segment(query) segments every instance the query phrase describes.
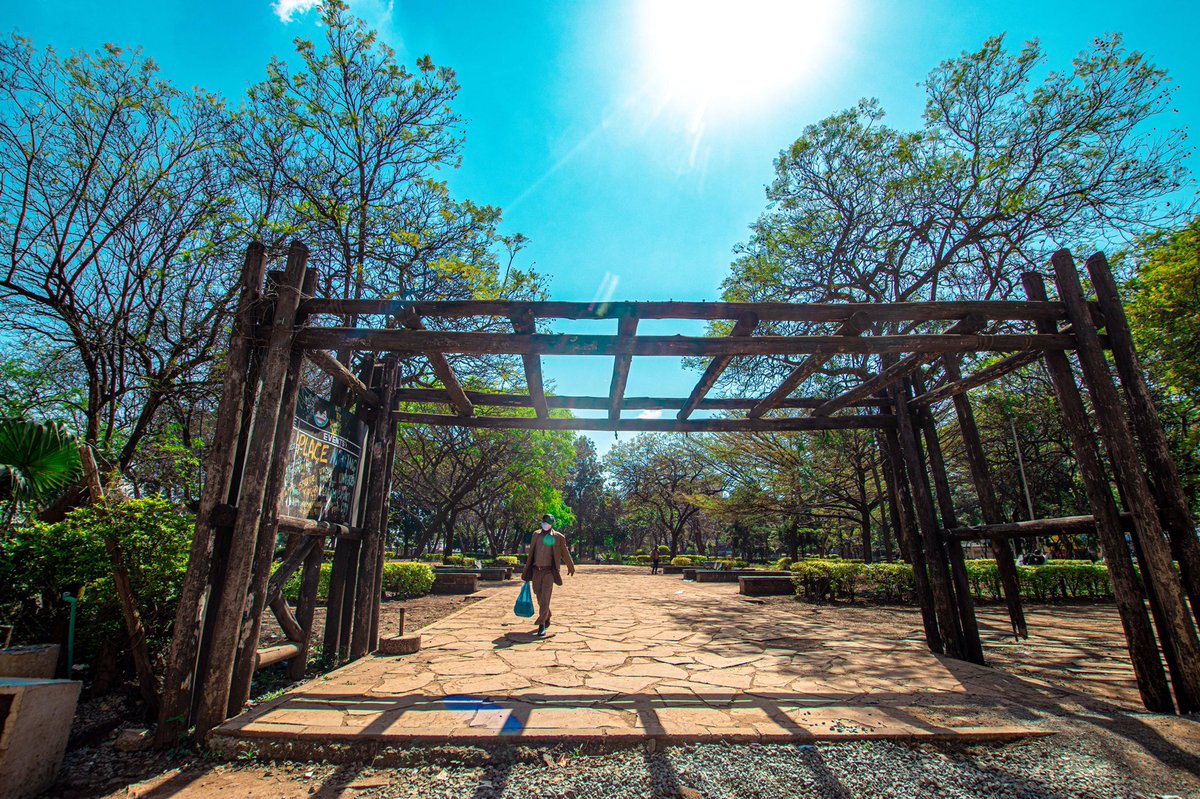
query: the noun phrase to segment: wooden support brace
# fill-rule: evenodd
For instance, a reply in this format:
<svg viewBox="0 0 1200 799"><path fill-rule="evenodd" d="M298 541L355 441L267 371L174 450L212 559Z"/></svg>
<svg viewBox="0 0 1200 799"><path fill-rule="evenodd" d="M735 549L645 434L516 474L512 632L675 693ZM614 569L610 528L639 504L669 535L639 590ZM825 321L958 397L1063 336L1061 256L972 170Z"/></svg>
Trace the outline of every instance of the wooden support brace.
<svg viewBox="0 0 1200 799"><path fill-rule="evenodd" d="M276 597L268 606L283 631L290 641L300 643L306 639L308 634L293 614L283 597Z"/></svg>
<svg viewBox="0 0 1200 799"><path fill-rule="evenodd" d="M254 662L254 670L260 670L296 657L300 654L301 647L295 643L288 643L258 650L255 655Z"/></svg>
<svg viewBox="0 0 1200 799"><path fill-rule="evenodd" d="M616 420L620 419L628 376L632 361L632 353L620 352L614 358L614 367L610 385L608 414L609 420ZM630 350L639 323L637 317L622 317L618 323L618 338L625 342Z"/></svg>
<svg viewBox="0 0 1200 799"><path fill-rule="evenodd" d="M713 358L682 408L677 415L678 420L683 421L687 419L715 384L734 356L730 355L721 355ZM759 318L753 314L744 314L738 318L733 327L730 334L730 339L749 338L757 324Z"/></svg>
<svg viewBox="0 0 1200 799"><path fill-rule="evenodd" d="M792 371L775 390L754 405L748 412L749 418L761 418L767 411L780 407L791 394L803 381L816 374L833 356L821 355L812 355L796 367ZM839 327L837 334L847 336L859 336L868 328L870 321L868 315L860 311L853 314Z"/></svg>
<svg viewBox="0 0 1200 799"><path fill-rule="evenodd" d="M936 358L937 354L917 352L906 356L887 367L880 373L865 380L859 385L831 399L812 411L814 417L827 416L851 404L874 394ZM967 335L975 333L983 327L985 321L978 317L969 317L960 321L946 331L946 334Z"/></svg>
<svg viewBox="0 0 1200 799"><path fill-rule="evenodd" d="M306 350L305 357L316 366L339 383L347 388L365 405L372 408L380 408L379 397L331 353L324 350Z"/></svg>
<svg viewBox="0 0 1200 799"><path fill-rule="evenodd" d="M465 417L470 417L474 415L474 408L465 393L461 384L443 353L439 351L425 349L420 351L424 352L436 376L443 384L450 398L451 403L459 415ZM411 331L420 331L414 334L419 336L423 333L430 336L419 316L410 312L404 315L404 324ZM399 331L388 331L397 333L402 336L406 334ZM352 342L348 346L354 346Z"/></svg>
<svg viewBox="0 0 1200 799"><path fill-rule="evenodd" d="M533 354L524 354L522 358L530 399L538 418L544 419L549 418L549 412L546 401L540 356ZM512 318L514 329L518 334L531 335L536 332L535 321L531 311Z"/></svg>
<svg viewBox="0 0 1200 799"><path fill-rule="evenodd" d="M949 382L929 390L913 398L912 405L930 405L962 394L972 389L989 383L1011 372L1041 360L1043 354L1038 351L1016 353L1006 357L964 378L959 370L958 377L951 377ZM949 361L956 356L946 356L945 361ZM1069 329L1061 332L1069 333Z"/></svg>

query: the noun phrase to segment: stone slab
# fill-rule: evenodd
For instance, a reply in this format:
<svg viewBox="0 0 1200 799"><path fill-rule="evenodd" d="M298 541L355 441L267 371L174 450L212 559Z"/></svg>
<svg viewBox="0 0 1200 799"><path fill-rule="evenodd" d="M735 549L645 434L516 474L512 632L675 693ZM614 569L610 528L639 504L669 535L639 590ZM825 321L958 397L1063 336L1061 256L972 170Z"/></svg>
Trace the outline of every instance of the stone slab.
<svg viewBox="0 0 1200 799"><path fill-rule="evenodd" d="M41 793L53 783L61 767L81 686L78 681L46 679L0 678L0 799L27 799Z"/></svg>

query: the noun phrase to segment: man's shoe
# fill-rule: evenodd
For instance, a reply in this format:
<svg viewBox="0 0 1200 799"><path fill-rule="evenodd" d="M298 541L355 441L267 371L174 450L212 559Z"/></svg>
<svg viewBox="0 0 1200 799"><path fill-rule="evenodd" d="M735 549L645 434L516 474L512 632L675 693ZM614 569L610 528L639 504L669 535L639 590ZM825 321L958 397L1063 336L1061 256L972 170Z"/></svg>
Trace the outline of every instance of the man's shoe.
<svg viewBox="0 0 1200 799"><path fill-rule="evenodd" d="M543 625L539 625L536 634L539 638L545 635L545 629L546 625L542 624Z"/></svg>

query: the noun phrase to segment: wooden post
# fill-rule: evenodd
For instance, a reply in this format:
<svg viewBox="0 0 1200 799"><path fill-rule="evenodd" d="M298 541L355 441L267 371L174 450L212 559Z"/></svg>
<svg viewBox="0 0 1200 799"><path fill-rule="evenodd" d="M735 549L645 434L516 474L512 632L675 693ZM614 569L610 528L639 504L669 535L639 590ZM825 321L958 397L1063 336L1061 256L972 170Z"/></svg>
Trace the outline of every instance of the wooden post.
<svg viewBox="0 0 1200 799"><path fill-rule="evenodd" d="M961 541L946 539L943 544L947 553L955 589L955 596L963 638L963 648L965 659L983 665L984 657ZM928 406L909 407L919 421L925 442L928 465L932 476L943 528L958 526L947 473L934 418ZM923 392L925 387L918 373L914 373L912 377L915 392Z"/></svg>
<svg viewBox="0 0 1200 799"><path fill-rule="evenodd" d="M362 494L365 506L358 589L354 597L354 619L349 653L352 660L366 655L370 648L371 628L376 606L380 601L381 586L376 581L380 578L383 555L383 544L386 528L390 473L386 463L390 445L388 430L396 427L388 413L376 413L371 426L371 442L368 458L369 477ZM391 408L398 363L393 355L384 361L382 385L379 392L383 408Z"/></svg>
<svg viewBox="0 0 1200 799"><path fill-rule="evenodd" d="M888 486L892 509L895 514L897 539L913 570L915 592L921 612L924 631L927 643L931 652L943 653L945 649L938 623L925 559L915 521L915 512L900 450L896 428L890 427L884 430L880 440L883 456L882 460L885 482Z"/></svg>
<svg viewBox="0 0 1200 799"><path fill-rule="evenodd" d="M1121 526L1120 516L1092 434L1090 423L1067 357L1063 351L1046 351L1044 358L1058 401L1064 427L1069 435L1105 555L1114 594L1143 703L1147 709L1156 712L1172 712L1173 704L1146 606L1146 596L1134 568ZM1024 273L1022 280L1028 299L1045 301L1047 296L1042 276L1036 273ZM1040 329L1052 327L1054 322L1037 322Z"/></svg>
<svg viewBox="0 0 1200 799"><path fill-rule="evenodd" d="M331 566L331 572L326 604L326 616L323 640L323 655L334 662L340 660L339 643L341 636L341 624L347 574L351 565L357 568L357 558L351 556L351 546L357 542L339 538L334 540L334 555Z"/></svg>
<svg viewBox="0 0 1200 799"><path fill-rule="evenodd" d="M318 598L320 575L324 552L324 537L318 537L316 545L311 549L304 562L296 611L297 620L304 632L304 636L300 643L300 651L297 657L289 663L288 671L290 680L299 680L304 676L313 637L313 624Z"/></svg>
<svg viewBox="0 0 1200 799"><path fill-rule="evenodd" d="M303 351L296 349L290 354L273 443L269 478L266 486L251 572L250 590L246 598L229 698L228 715L236 715L250 697L251 684L255 670L262 620L268 601L265 596L275 552L275 545L278 534L278 510L284 487L294 426L294 417L302 380L302 369L305 358ZM317 269L306 269L301 297L311 297L316 288L318 276ZM301 325L307 316L297 312L294 324Z"/></svg>
<svg viewBox="0 0 1200 799"><path fill-rule="evenodd" d="M221 604L217 607L210 658L204 678L196 719L197 734L202 735L226 718L236 648L251 576L250 572L272 459L274 442L287 369L289 365L296 312L300 299L308 253L304 245L297 242L290 247L285 281L279 287L279 296L261 372L262 380L247 454Z"/></svg>
<svg viewBox="0 0 1200 799"><path fill-rule="evenodd" d="M957 659L966 659L957 607L949 568L939 534L939 527L928 476L917 435L917 427L907 400L908 386L905 380L894 394L898 438L914 500L917 521L924 544L935 610L945 647L946 654Z"/></svg>
<svg viewBox="0 0 1200 799"><path fill-rule="evenodd" d="M1125 394L1129 416L1145 457L1150 486L1166 526L1174 557L1178 562L1194 616L1200 613L1200 540L1196 534L1196 523L1191 513L1165 433L1144 374L1114 278L1104 255L1096 252L1086 263L1105 323L1114 362Z"/></svg>
<svg viewBox="0 0 1200 799"><path fill-rule="evenodd" d="M248 365L253 344L251 338L266 269L265 248L256 241L248 247L240 279L241 288L234 316L221 398L215 419L213 440L205 462L205 475L188 566L180 591L173 637L168 657L155 745L162 746L172 745L188 727L196 678L195 670L209 586L216 528L211 517L217 505L225 501L232 480Z"/></svg>
<svg viewBox="0 0 1200 799"><path fill-rule="evenodd" d="M375 600L372 606L372 614L369 640L368 645L369 651L374 651L378 648L382 593L382 576L384 561L386 557L386 541L390 517L390 494L393 480L397 440L398 426L388 418L388 422L385 428L386 434L387 452L385 456L384 501L385 502L381 522L381 534L384 546L384 556L377 560L376 591ZM400 364L397 358L389 383L393 388L400 383ZM403 607L401 613L401 628L403 625Z"/></svg>
<svg viewBox="0 0 1200 799"><path fill-rule="evenodd" d="M1077 352L1085 382L1096 412L1100 434L1111 453L1115 472L1127 495L1136 531L1144 557L1140 559L1143 579L1152 581L1167 624L1158 630L1165 656L1175 659L1179 678L1172 685L1180 713L1200 711L1200 646L1185 594L1173 564L1169 543L1164 535L1157 506L1141 467L1135 443L1122 407L1071 256L1067 250L1059 250L1052 258L1060 299L1065 305L1078 342Z"/></svg>
<svg viewBox="0 0 1200 799"><path fill-rule="evenodd" d="M980 504L984 524L998 524L1004 521L994 489L986 456L967 392L953 394L953 403L963 442L969 468ZM1015 637L1029 638L1020 595L1018 575L1011 545L1007 539L992 538L990 543ZM959 356L945 356L943 362L948 380L955 383L962 380Z"/></svg>

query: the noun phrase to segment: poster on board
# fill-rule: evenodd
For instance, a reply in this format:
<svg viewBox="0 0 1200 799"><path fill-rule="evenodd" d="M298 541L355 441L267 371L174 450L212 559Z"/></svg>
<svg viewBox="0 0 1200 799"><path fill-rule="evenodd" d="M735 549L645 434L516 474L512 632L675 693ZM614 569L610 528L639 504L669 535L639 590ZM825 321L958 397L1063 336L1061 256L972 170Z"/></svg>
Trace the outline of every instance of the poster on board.
<svg viewBox="0 0 1200 799"><path fill-rule="evenodd" d="M360 474L366 429L357 417L316 394L306 387L301 387L297 405L280 514L352 526L357 486Z"/></svg>

